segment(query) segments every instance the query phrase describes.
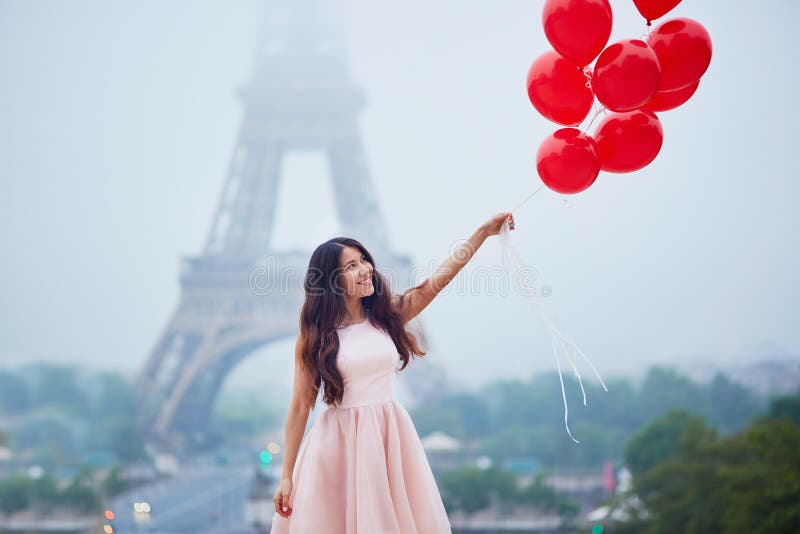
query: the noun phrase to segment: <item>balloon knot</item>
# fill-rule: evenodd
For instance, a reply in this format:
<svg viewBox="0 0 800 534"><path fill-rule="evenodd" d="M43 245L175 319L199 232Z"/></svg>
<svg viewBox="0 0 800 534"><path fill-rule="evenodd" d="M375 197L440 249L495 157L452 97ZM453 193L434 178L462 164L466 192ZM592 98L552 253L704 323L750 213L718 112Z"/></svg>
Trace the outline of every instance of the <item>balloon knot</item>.
<svg viewBox="0 0 800 534"><path fill-rule="evenodd" d="M647 20L647 25L649 28L652 24L651 20Z"/></svg>

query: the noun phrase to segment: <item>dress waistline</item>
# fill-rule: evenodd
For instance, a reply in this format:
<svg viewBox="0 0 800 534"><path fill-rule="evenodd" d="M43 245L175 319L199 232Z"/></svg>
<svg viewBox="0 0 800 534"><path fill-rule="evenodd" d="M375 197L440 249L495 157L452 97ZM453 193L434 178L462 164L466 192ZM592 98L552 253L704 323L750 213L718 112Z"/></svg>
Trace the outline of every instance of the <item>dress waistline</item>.
<svg viewBox="0 0 800 534"><path fill-rule="evenodd" d="M329 406L328 409L346 409L375 406L378 406L389 403L397 402L399 400L395 397L382 401L375 402L364 404L353 404L337 406L338 405Z"/></svg>

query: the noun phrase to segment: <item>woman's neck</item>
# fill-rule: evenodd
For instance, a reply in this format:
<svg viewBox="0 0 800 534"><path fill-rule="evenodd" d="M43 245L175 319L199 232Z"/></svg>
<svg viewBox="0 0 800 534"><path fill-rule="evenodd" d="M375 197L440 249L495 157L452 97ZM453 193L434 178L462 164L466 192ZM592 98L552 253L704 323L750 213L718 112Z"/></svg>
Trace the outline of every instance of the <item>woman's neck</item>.
<svg viewBox="0 0 800 534"><path fill-rule="evenodd" d="M364 321L366 317L366 310L363 306L360 298L354 302L346 304L345 320L348 324L359 323Z"/></svg>

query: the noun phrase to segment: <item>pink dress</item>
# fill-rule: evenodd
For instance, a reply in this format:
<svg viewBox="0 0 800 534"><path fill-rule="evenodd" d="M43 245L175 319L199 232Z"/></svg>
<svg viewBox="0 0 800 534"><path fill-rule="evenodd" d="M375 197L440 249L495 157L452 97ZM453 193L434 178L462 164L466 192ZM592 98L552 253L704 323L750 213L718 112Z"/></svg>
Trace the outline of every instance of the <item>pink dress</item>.
<svg viewBox="0 0 800 534"><path fill-rule="evenodd" d="M336 363L345 381L341 406L328 406L319 414L299 449L292 477L292 490L289 501L293 511L287 519L274 512L270 534L430 534L451 533L450 525L434 477L412 420L395 395L396 369L399 365L400 357L391 337L368 319L362 322L337 329L340 347Z"/></svg>

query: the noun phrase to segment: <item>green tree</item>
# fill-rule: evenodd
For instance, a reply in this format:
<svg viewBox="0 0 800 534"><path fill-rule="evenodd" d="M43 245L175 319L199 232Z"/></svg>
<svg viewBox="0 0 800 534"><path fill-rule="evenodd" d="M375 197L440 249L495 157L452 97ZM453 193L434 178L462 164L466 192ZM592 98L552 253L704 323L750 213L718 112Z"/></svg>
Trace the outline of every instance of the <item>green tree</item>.
<svg viewBox="0 0 800 534"><path fill-rule="evenodd" d="M580 510L580 505L559 493L556 489L546 484L546 473L539 473L533 480L519 491L518 496L518 501L539 510L546 512L552 512L556 513L564 519L570 520L576 518Z"/></svg>
<svg viewBox="0 0 800 534"><path fill-rule="evenodd" d="M544 511L557 513L568 522L578 515L580 508L579 504L567 498L545 483L545 475L541 474L530 484L520 490L517 478L513 473L495 465L484 470L474 466L467 466L443 473L439 480L447 511L458 509L471 514L495 504L503 513L511 513L515 505L522 505Z"/></svg>
<svg viewBox="0 0 800 534"><path fill-rule="evenodd" d="M510 513L514 502L518 500L517 478L514 474L495 465L483 471L484 484L489 494L490 500L498 504L499 508L506 513Z"/></svg>
<svg viewBox="0 0 800 534"><path fill-rule="evenodd" d="M440 475L440 482L445 498L453 509L460 509L468 514L472 514L489 506L490 502L489 490L486 486L484 472L479 467L467 466L460 469L445 472Z"/></svg>
<svg viewBox="0 0 800 534"><path fill-rule="evenodd" d="M14 440L14 446L20 449L49 447L55 450L61 450L73 454L77 449L76 430L62 417L56 417L52 415L36 418L28 418L18 427L13 436Z"/></svg>
<svg viewBox="0 0 800 534"><path fill-rule="evenodd" d="M653 515L644 532L649 534L673 532L690 533L722 532L721 516L717 512L720 503L715 489L721 482L716 467L707 448L691 446L687 440L684 448L653 466L634 480L635 490L644 503L646 510Z"/></svg>
<svg viewBox="0 0 800 534"><path fill-rule="evenodd" d="M705 400L701 388L675 369L658 366L654 366L648 370L640 387L640 402L644 421L660 416L669 411L680 408L689 411L698 411L698 407L703 406Z"/></svg>
<svg viewBox="0 0 800 534"><path fill-rule="evenodd" d="M703 403L698 409L698 413L705 416L709 423L717 428L724 434L742 430L747 423L763 409L755 394L740 384L732 382L723 374L717 373L709 383L703 388L702 393L704 398Z"/></svg>
<svg viewBox="0 0 800 534"><path fill-rule="evenodd" d="M61 501L70 508L85 512L99 511L102 507L102 502L94 490L90 487L85 485L77 480L73 480L64 490L61 497Z"/></svg>
<svg viewBox="0 0 800 534"><path fill-rule="evenodd" d="M452 436L459 438L465 438L466 432L461 423L460 416L456 409L435 404L414 410L412 418L417 429L420 435L424 436L436 431L442 431Z"/></svg>
<svg viewBox="0 0 800 534"><path fill-rule="evenodd" d="M652 422L634 435L630 440L624 454L625 462L635 477L647 471L658 464L677 454L687 446L686 440L714 441L717 432L707 426L704 420L700 417L689 413L684 410L672 410L663 417Z"/></svg>
<svg viewBox="0 0 800 534"><path fill-rule="evenodd" d="M79 384L78 377L78 369L72 366L49 364L41 364L36 367L34 372L35 378L34 398L37 405L42 406L49 405L58 407L66 413L74 415L84 415L89 413L90 403L88 397Z"/></svg>
<svg viewBox="0 0 800 534"><path fill-rule="evenodd" d="M720 477L723 483L720 500L724 502L723 521L727 532L745 532L764 533L797 531L800 521L800 426L786 419L760 421L741 435L731 438L720 445L718 453L723 463Z"/></svg>
<svg viewBox="0 0 800 534"><path fill-rule="evenodd" d="M742 433L716 440L713 433L692 421L681 426L684 434L677 437L679 446L663 454L647 456L634 477L634 491L642 501L649 516L634 518L635 530L630 525L620 530L641 532L648 534L679 532L690 534L711 532L732 533L746 532L753 533L795 532L800 524L800 426L786 418L776 419L767 418L755 422ZM662 433L639 434L639 445L654 450L662 450L642 438L647 435L654 441L662 440ZM648 428L676 428L672 414L652 424Z"/></svg>
<svg viewBox="0 0 800 534"><path fill-rule="evenodd" d="M50 475L45 475L29 482L29 492L32 503L37 511L44 511L58 505L61 500L61 495L58 488L56 479Z"/></svg>
<svg viewBox="0 0 800 534"><path fill-rule="evenodd" d="M115 372L99 372L92 376L93 385L92 390L94 394L92 400L92 414L95 419L100 419L113 416L131 417L135 415L136 409L136 397L132 385L121 375Z"/></svg>
<svg viewBox="0 0 800 534"><path fill-rule="evenodd" d="M123 476L123 467L120 465L115 465L112 469L111 468L102 483L102 490L104 493L105 497L113 497L127 489L130 485Z"/></svg>
<svg viewBox="0 0 800 534"><path fill-rule="evenodd" d="M540 437L542 432L547 432L547 430L540 426L536 427L527 427L519 425L513 425L499 430L496 434L485 439L482 448L483 453L491 457L496 461L500 461L511 457L532 455L537 437Z"/></svg>
<svg viewBox="0 0 800 534"><path fill-rule="evenodd" d="M772 399L768 411L768 416L773 419L786 418L797 424L800 424L800 395L793 395L789 396L783 396Z"/></svg>
<svg viewBox="0 0 800 534"><path fill-rule="evenodd" d="M440 401L441 405L457 414L461 428L465 437L470 438L477 438L483 436L490 430L491 420L491 416L487 404L480 396L469 393L459 393L446 396Z"/></svg>
<svg viewBox="0 0 800 534"><path fill-rule="evenodd" d="M138 460L143 460L148 458L145 447L144 441L137 429L133 418L126 416L115 416L105 419L102 428L102 434L95 445L108 447L116 455L118 459L124 462L134 462Z"/></svg>
<svg viewBox="0 0 800 534"><path fill-rule="evenodd" d="M9 479L0 480L0 510L7 516L26 509L30 506L31 495L30 481L25 477L19 476L15 476Z"/></svg>

